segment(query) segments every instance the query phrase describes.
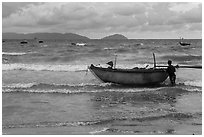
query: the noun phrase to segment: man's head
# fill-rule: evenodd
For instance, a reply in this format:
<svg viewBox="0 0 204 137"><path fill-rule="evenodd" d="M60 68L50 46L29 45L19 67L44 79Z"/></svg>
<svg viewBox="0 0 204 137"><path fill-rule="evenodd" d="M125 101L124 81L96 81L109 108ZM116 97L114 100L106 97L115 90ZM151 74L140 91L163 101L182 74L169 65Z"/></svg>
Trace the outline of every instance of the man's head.
<svg viewBox="0 0 204 137"><path fill-rule="evenodd" d="M168 65L171 65L172 63L172 61L170 60L168 60Z"/></svg>

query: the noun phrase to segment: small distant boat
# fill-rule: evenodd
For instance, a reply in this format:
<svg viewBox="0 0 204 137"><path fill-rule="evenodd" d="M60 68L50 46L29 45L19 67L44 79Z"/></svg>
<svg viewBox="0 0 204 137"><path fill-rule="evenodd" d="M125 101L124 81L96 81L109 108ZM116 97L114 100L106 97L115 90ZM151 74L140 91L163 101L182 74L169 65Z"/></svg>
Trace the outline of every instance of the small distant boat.
<svg viewBox="0 0 204 137"><path fill-rule="evenodd" d="M84 43L73 43L72 41L71 45L78 46L86 46L88 44Z"/></svg>
<svg viewBox="0 0 204 137"><path fill-rule="evenodd" d="M28 44L28 41L26 40L24 40L19 43L21 44Z"/></svg>
<svg viewBox="0 0 204 137"><path fill-rule="evenodd" d="M165 69L160 68L156 68L156 64L155 57L154 55L154 68L148 68L150 69L142 68L124 69L114 68L110 67L108 68L101 67L97 67L92 64L88 67L91 72L92 72L94 76L104 82L119 84L124 85L143 86L155 85L159 84L163 82L167 79L168 75Z"/></svg>
<svg viewBox="0 0 204 137"><path fill-rule="evenodd" d="M37 41L40 43L44 43L44 41L42 40Z"/></svg>
<svg viewBox="0 0 204 137"><path fill-rule="evenodd" d="M183 38L182 37L179 43L181 46L187 46L191 45L191 43L183 42Z"/></svg>
<svg viewBox="0 0 204 137"><path fill-rule="evenodd" d="M71 45L75 46L76 44L77 43L73 43L72 41Z"/></svg>
<svg viewBox="0 0 204 137"><path fill-rule="evenodd" d="M182 46L186 46L191 45L191 43L181 42L178 43Z"/></svg>

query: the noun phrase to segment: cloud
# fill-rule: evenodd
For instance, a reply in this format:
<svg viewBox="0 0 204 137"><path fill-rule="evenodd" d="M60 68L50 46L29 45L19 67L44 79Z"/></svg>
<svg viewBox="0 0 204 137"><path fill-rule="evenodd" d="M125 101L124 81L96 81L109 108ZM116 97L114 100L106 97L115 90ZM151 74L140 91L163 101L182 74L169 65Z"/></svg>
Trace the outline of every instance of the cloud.
<svg viewBox="0 0 204 137"><path fill-rule="evenodd" d="M193 23L189 26L189 30L196 31L202 31L202 23Z"/></svg>
<svg viewBox="0 0 204 137"><path fill-rule="evenodd" d="M179 31L183 29L191 31L201 31L202 17L202 4L198 3L197 4L193 3L140 3L136 2L126 3L106 3L102 2L90 3L77 3L73 2L69 3L63 3L51 2L49 3L3 3L3 18L2 22L3 28L3 32L20 32L24 33L29 32L63 32L86 33L107 33L116 32L114 33L127 32L133 33L142 32L158 32ZM181 5L187 5L192 8L182 10Z"/></svg>
<svg viewBox="0 0 204 137"><path fill-rule="evenodd" d="M198 23L202 22L202 5L199 5L198 8L194 8L188 11L181 15L180 19L185 21L189 23Z"/></svg>
<svg viewBox="0 0 204 137"><path fill-rule="evenodd" d="M117 15L128 16L140 14L143 14L144 13L146 9L146 5L143 3L119 3L115 4L118 6L114 6L116 5L112 3L113 6L112 6L110 10L109 8L110 12L111 12Z"/></svg>
<svg viewBox="0 0 204 137"><path fill-rule="evenodd" d="M23 7L26 7L28 5L33 4L37 5L41 3L33 2L2 2L2 16L3 18L7 17L11 14L18 11L19 10Z"/></svg>

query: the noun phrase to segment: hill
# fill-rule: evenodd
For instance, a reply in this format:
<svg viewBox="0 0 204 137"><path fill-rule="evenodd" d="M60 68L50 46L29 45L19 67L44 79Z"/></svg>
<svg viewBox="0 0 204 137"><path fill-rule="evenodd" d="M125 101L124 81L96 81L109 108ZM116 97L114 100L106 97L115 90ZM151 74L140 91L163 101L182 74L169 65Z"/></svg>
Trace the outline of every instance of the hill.
<svg viewBox="0 0 204 137"><path fill-rule="evenodd" d="M60 39L75 40L86 40L90 38L76 34L72 33L64 33L66 34L58 33L32 33L26 34L10 33L2 33L2 39L32 39L36 38L41 39L53 39L53 40L57 39L55 40Z"/></svg>
<svg viewBox="0 0 204 137"><path fill-rule="evenodd" d="M128 39L128 38L120 34L115 34L113 35L107 36L101 39L108 40L123 40Z"/></svg>

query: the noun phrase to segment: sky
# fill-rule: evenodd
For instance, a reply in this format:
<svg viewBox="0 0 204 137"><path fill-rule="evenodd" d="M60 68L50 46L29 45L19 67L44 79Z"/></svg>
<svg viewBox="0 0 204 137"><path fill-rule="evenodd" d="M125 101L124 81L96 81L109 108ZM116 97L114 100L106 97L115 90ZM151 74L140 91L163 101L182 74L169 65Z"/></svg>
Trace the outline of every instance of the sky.
<svg viewBox="0 0 204 137"><path fill-rule="evenodd" d="M2 2L2 32L29 33L43 32L74 33L96 39L115 34L121 34L130 39L152 39L156 38L160 39L177 38L183 37L187 39L190 38L202 38L202 2Z"/></svg>

